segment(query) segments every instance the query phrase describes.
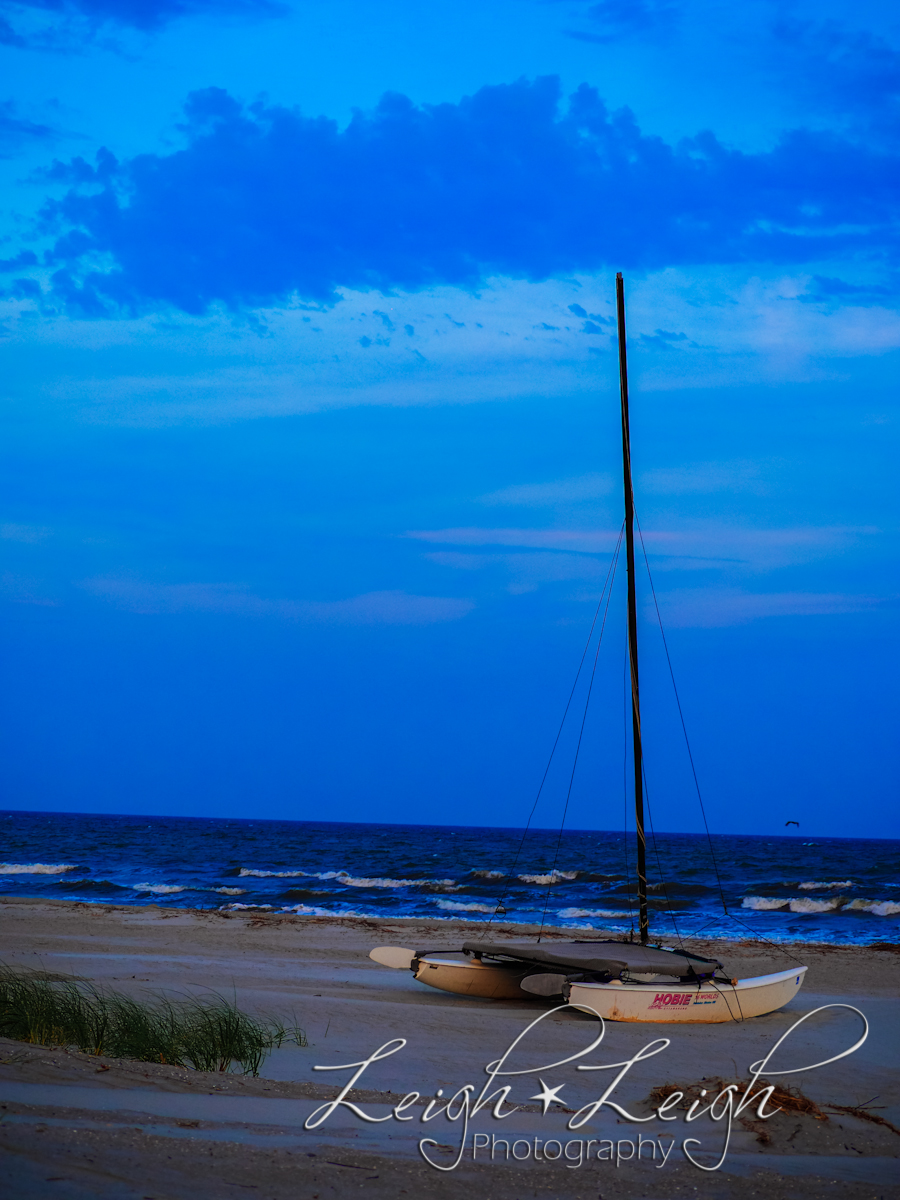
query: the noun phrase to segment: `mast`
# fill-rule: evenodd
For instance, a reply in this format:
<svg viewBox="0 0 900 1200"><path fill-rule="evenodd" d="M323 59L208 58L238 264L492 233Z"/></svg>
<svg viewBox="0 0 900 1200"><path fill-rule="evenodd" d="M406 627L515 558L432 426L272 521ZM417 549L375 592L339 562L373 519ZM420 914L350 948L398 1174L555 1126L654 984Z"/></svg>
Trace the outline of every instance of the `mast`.
<svg viewBox="0 0 900 1200"><path fill-rule="evenodd" d="M635 813L636 817L640 942L646 945L649 933L646 870L646 846L644 824L641 726L640 718L636 599L634 553L634 503L632 481L626 347L624 284L622 273L616 275L617 326L621 406L627 571L628 643L632 702Z"/></svg>

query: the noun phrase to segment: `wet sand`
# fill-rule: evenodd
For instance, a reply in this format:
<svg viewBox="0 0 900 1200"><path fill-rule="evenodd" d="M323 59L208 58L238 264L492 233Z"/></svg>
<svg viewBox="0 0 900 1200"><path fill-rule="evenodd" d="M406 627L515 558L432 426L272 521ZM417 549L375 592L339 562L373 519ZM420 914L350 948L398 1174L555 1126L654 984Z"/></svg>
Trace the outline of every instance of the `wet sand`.
<svg viewBox="0 0 900 1200"><path fill-rule="evenodd" d="M686 947L721 957L731 974L760 974L802 961L809 967L805 987L786 1010L741 1024L708 1026L607 1025L604 1041L584 1063L624 1062L655 1039L670 1038L670 1045L629 1069L611 1097L632 1116L651 1116L651 1088L747 1078L750 1063L763 1058L799 1017L823 1005L845 1004L862 1011L872 1026L866 1044L848 1058L803 1074L782 1077L778 1071L831 1058L860 1038L863 1020L849 1008L829 1008L797 1028L765 1074L773 1081L801 1087L829 1119L783 1112L764 1122L751 1115L735 1122L727 1156L719 1172L703 1172L685 1160L683 1138L697 1137L710 1165L721 1155L724 1128L707 1120L633 1123L606 1107L579 1130L567 1130L572 1111L597 1099L618 1071L578 1072L577 1063L545 1069L590 1045L598 1023L571 1010L551 1013L541 1002L472 1000L434 991L367 959L372 946L395 943L413 948L452 948L478 931L456 922L383 921L109 906L17 899L0 902L0 961L14 968L83 979L132 994L221 992L251 1011L298 1021L310 1045L275 1050L256 1079L121 1062L0 1040L0 1195L15 1197L177 1198L382 1196L619 1197L723 1196L900 1197L900 1135L884 1125L827 1106L876 1105L867 1111L900 1127L897 996L900 991L900 947L788 947L780 950L752 941L686 943ZM440 1171L421 1160L418 1139L434 1138L429 1154L443 1167L455 1161L462 1122L420 1120L438 1087L446 1099L467 1083L482 1088L485 1064L499 1057L532 1020L547 1012L509 1067L544 1069L508 1080L518 1111L500 1122L484 1112L472 1122L461 1163L454 1171ZM416 1090L422 1098L405 1112L413 1121L365 1122L340 1108L315 1130L302 1129L312 1111L334 1097L353 1072L312 1069L362 1061L387 1041L406 1038L399 1052L367 1069L351 1097L372 1117L387 1116L402 1094ZM560 1089L561 1105L541 1114L539 1078ZM473 1163L471 1146L474 1133L497 1139L492 1160L486 1141ZM549 1163L542 1152L548 1140L559 1145L570 1158ZM493 927L495 935L523 937L523 928ZM524 1161L508 1161L504 1143L515 1144ZM575 1161L589 1138L595 1141L589 1160ZM644 1138L640 1163L627 1155Z"/></svg>

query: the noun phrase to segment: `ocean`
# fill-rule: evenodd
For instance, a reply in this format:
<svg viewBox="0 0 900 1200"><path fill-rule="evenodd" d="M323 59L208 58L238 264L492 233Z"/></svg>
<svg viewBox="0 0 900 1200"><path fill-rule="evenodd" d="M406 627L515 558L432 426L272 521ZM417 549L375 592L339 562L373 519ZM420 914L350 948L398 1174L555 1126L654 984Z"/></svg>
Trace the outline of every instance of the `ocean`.
<svg viewBox="0 0 900 1200"><path fill-rule="evenodd" d="M482 924L502 904L502 923L539 924L546 912L546 923L584 933L596 927L626 934L636 925L635 850L633 834L566 830L557 846L558 830L531 830L524 840L519 829L0 812L0 896L35 896L100 903L283 912L323 916L449 919ZM719 879L705 834L657 834L648 844L651 933L661 941L694 934L859 944L900 941L900 841L890 840L718 835L712 838Z"/></svg>

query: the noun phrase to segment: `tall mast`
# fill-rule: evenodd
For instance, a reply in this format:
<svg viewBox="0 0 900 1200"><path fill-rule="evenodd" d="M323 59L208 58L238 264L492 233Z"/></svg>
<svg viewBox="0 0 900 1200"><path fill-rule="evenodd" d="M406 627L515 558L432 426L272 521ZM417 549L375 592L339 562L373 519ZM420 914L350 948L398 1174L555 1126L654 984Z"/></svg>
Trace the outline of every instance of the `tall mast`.
<svg viewBox="0 0 900 1200"><path fill-rule="evenodd" d="M622 273L616 273L616 291L624 484L627 577L628 641L632 703L635 812L636 818L640 942L647 944L649 933L646 870L646 846L644 825L641 724L640 719L637 628L634 550L634 503L632 482L626 348L624 283Z"/></svg>

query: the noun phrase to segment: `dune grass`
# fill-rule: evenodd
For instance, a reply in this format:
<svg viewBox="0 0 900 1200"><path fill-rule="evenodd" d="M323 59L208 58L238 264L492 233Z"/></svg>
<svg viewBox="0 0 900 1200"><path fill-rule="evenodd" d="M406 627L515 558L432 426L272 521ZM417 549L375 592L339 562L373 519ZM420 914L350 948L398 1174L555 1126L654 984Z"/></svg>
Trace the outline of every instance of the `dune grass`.
<svg viewBox="0 0 900 1200"><path fill-rule="evenodd" d="M148 1002L82 983L49 979L20 973L0 965L0 1036L40 1045L74 1047L85 1053L193 1068L204 1071L229 1071L235 1063L245 1074L257 1075L268 1052L289 1040L305 1046L303 1031L288 1027L276 1020L254 1018L217 993L205 998L172 999L160 994Z"/></svg>

